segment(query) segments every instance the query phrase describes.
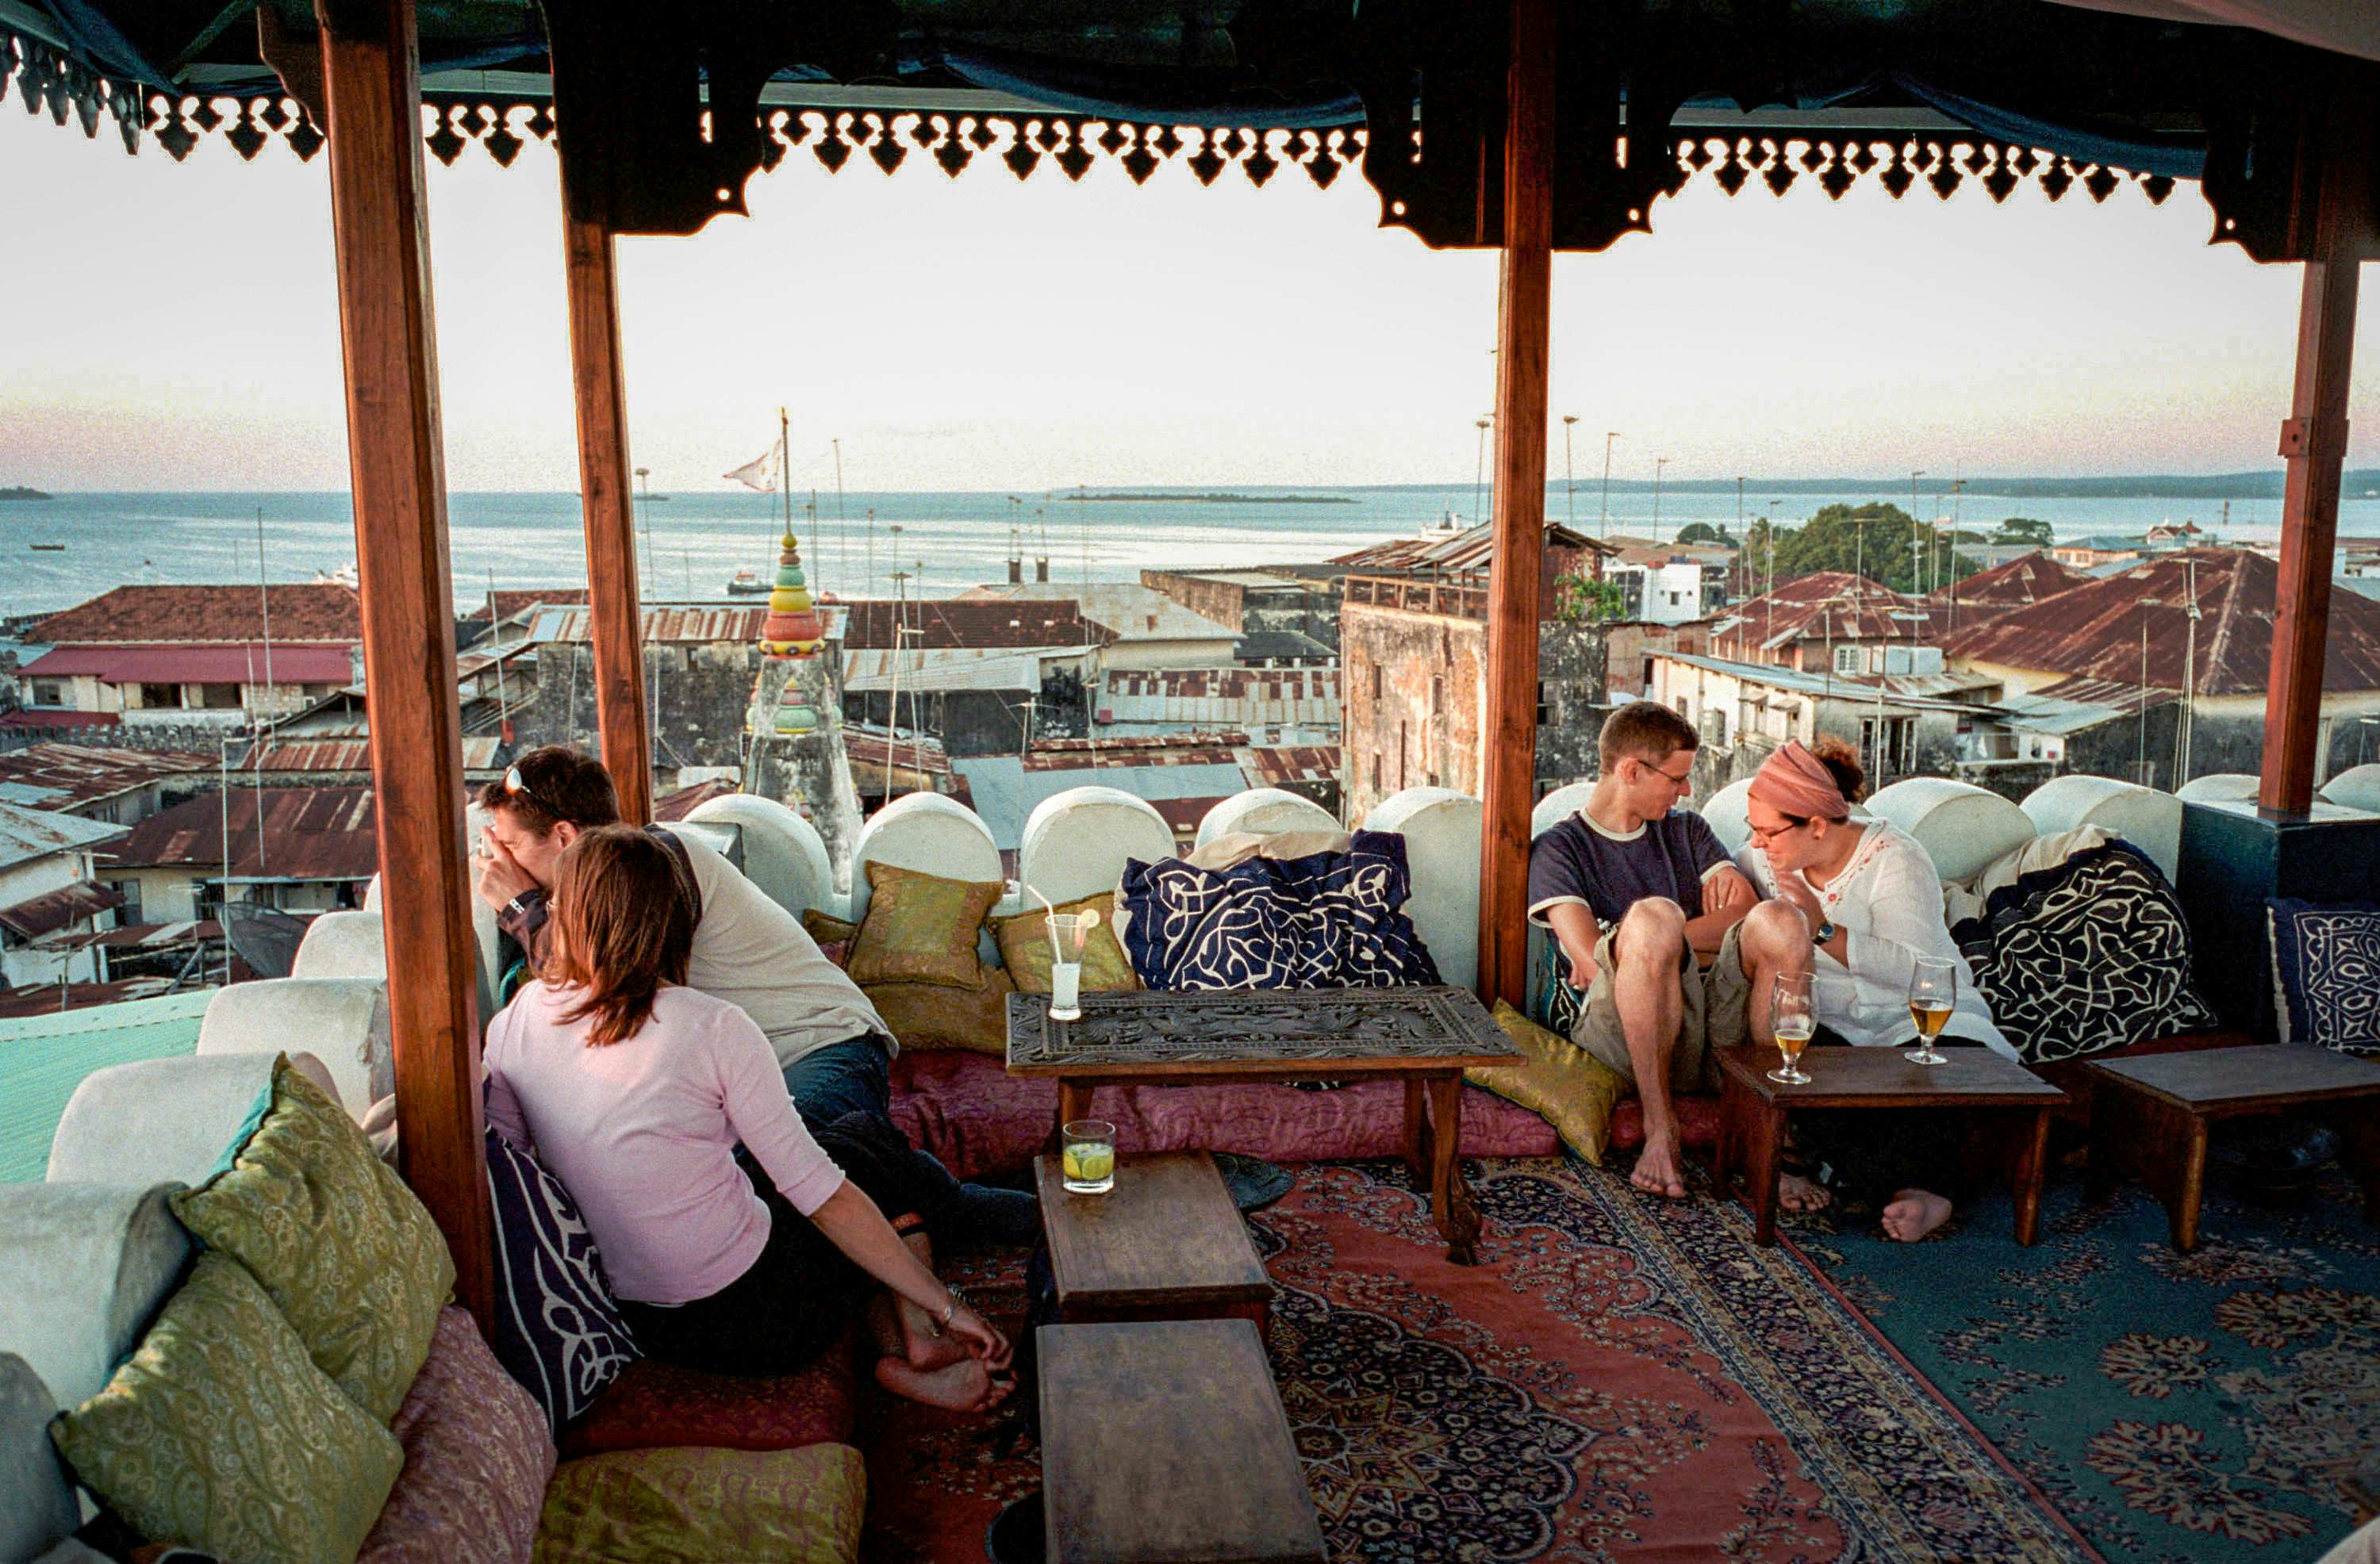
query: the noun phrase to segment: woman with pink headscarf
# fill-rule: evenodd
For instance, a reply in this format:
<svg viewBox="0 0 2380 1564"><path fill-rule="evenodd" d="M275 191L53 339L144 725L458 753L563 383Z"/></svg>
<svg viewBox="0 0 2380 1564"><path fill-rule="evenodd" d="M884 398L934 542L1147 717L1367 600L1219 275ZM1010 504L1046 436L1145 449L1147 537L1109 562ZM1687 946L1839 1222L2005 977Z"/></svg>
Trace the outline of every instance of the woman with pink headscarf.
<svg viewBox="0 0 2380 1564"><path fill-rule="evenodd" d="M1751 839L1737 861L1760 893L1796 907L1811 929L1814 950L1813 1000L1823 1040L1864 1047L1896 1047L1914 1040L1907 1005L1911 977L1922 957L1951 962L1958 972L1958 1000L1940 1042L1978 1044L2015 1058L1947 928L1939 877L1923 845L1887 821L1850 818L1865 779L1855 754L1838 741L1821 741L1815 751L1790 741L1770 756L1751 783L1746 809ZM1909 1114L1798 1114L1794 1120L1806 1156L1828 1156L1877 1194L1887 1233L1900 1240L1920 1239L1949 1216L1951 1204L1925 1182L1942 1182L1934 1153L1939 1130ZM1808 1204L1826 1204L1821 1191Z"/></svg>

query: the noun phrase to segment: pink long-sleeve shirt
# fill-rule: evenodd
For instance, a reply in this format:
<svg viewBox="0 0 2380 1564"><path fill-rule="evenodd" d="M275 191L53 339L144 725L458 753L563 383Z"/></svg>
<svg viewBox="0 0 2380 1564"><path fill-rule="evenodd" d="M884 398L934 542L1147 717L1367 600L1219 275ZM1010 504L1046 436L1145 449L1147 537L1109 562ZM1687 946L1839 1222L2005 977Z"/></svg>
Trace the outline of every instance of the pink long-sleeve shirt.
<svg viewBox="0 0 2380 1564"><path fill-rule="evenodd" d="M739 1140L795 1208L808 1217L840 1188L844 1177L795 1114L771 1044L756 1024L736 1006L681 986L661 989L650 1018L636 1035L613 1046L589 1047L591 1021L564 1022L577 996L540 981L527 986L490 1026L484 1049L489 1121L516 1144L531 1146L572 1195L598 1247L616 1296L646 1303L678 1304L709 1297L743 1275L766 1246L770 1213L732 1156Z"/></svg>

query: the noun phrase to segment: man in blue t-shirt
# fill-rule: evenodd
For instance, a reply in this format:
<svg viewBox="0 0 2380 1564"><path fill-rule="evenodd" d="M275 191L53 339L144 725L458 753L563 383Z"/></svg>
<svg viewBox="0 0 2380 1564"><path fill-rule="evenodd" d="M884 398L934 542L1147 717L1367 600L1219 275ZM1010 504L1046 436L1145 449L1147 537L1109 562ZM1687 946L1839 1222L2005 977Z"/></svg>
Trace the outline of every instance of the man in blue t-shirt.
<svg viewBox="0 0 2380 1564"><path fill-rule="evenodd" d="M1786 903L1761 901L1700 815L1675 807L1687 793L1699 735L1681 715L1655 702L1635 702L1608 718L1600 740L1601 773L1585 806L1536 838L1531 853L1528 916L1556 939L1571 984L1585 997L1572 1037L1577 1044L1636 1085L1643 1101L1645 1141L1631 1180L1639 1188L1682 1199L1685 1192L1672 1093L1709 1090L1717 1082L1708 1049L1751 1040L1772 1047L1769 1015L1776 976L1811 970L1811 933L1801 915ZM1795 1208L1809 1192L1796 1177L1779 1184L1786 1205Z"/></svg>

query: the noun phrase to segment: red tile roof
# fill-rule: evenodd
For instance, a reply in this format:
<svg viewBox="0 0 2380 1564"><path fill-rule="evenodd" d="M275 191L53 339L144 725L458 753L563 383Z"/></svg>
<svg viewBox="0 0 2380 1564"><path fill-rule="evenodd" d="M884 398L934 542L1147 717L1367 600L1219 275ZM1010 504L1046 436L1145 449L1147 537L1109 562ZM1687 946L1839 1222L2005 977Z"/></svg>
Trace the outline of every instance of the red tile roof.
<svg viewBox="0 0 2380 1564"><path fill-rule="evenodd" d="M283 644L277 640L268 649L261 641L240 644L80 644L61 646L20 670L20 677L89 675L109 684L263 684L269 668L274 685L323 684L345 685L357 676L346 646Z"/></svg>
<svg viewBox="0 0 2380 1564"><path fill-rule="evenodd" d="M2165 555L1953 635L1941 642L1946 655L1961 660L2170 689L2181 689L2191 626L2186 604L2193 576L2199 612L2193 683L2199 696L2263 695L2268 686L2278 566L2263 555L2243 550L2195 549ZM2332 691L2380 689L2380 602L2347 591L2331 595L2324 687ZM2147 630L2146 676L2143 673L2142 633Z"/></svg>
<svg viewBox="0 0 2380 1564"><path fill-rule="evenodd" d="M892 649L896 618L905 628L899 643L905 648L924 649L1078 647L1110 639L1085 624L1074 600L1007 599L993 600L935 599L901 603L881 599L855 600L844 604L844 647L848 650Z"/></svg>
<svg viewBox="0 0 2380 1564"><path fill-rule="evenodd" d="M115 713L49 709L18 710L0 717L0 727L25 729L63 729L115 727L121 725L121 717Z"/></svg>
<svg viewBox="0 0 2380 1564"><path fill-rule="evenodd" d="M257 824L259 790L235 786L228 798L232 878L352 880L369 879L378 868L373 792L366 787L261 789L265 830L261 856ZM182 866L222 871L225 798L217 793L195 798L145 819L100 860L103 866L120 867Z"/></svg>
<svg viewBox="0 0 2380 1564"><path fill-rule="evenodd" d="M259 590L251 587L193 585L124 586L34 624L26 639L49 644L261 642L265 633ZM355 589L336 584L285 584L269 588L272 639L280 642L358 643L360 639L359 599Z"/></svg>

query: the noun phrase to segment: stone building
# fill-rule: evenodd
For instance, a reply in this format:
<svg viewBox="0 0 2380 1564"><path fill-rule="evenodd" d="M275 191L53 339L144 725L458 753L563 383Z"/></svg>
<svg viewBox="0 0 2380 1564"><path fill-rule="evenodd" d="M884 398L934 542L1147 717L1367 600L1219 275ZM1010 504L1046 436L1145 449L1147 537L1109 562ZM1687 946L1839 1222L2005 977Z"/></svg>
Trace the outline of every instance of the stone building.
<svg viewBox="0 0 2380 1564"><path fill-rule="evenodd" d="M1163 594L1191 612L1232 628L1245 637L1285 634L1304 635L1335 649L1339 602L1336 581L1253 570L1197 572L1173 572L1144 568L1140 573L1142 584Z"/></svg>

